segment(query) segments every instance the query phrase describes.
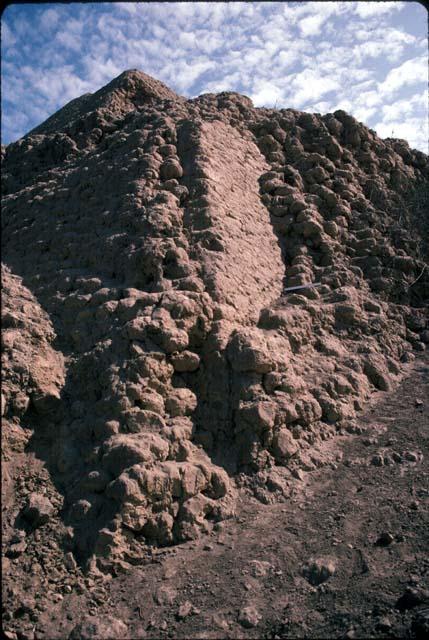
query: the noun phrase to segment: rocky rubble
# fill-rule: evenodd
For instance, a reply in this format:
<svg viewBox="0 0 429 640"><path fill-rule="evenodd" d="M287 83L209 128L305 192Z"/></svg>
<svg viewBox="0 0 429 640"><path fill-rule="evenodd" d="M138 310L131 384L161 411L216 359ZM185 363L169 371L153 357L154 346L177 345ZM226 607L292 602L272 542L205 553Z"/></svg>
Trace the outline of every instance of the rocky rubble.
<svg viewBox="0 0 429 640"><path fill-rule="evenodd" d="M2 401L6 438L26 427L64 501L61 516L65 529L62 545L84 566L106 570L142 560L149 545L170 545L210 531L215 523L232 515L238 486L251 486L263 501L286 498L295 476L326 463L322 443L344 429L353 430L353 419L375 389L389 390L401 374L401 365L426 348L429 336L425 306L429 291L429 276L422 242L407 203L428 188L428 157L398 140L383 140L342 110L324 116L291 110L255 109L249 99L236 93L207 94L188 101L139 71L128 71L95 94L76 99L22 139L3 148L3 347L4 351ZM25 513L36 520L50 509L33 495ZM287 291L314 282L321 286Z"/></svg>

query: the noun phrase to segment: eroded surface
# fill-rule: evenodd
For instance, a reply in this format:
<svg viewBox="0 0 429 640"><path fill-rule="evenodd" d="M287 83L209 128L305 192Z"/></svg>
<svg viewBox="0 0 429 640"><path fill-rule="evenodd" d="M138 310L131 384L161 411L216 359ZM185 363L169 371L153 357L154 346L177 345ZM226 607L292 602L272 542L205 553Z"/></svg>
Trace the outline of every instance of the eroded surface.
<svg viewBox="0 0 429 640"><path fill-rule="evenodd" d="M6 588L30 572L29 592L57 584L80 590L84 580L105 579L148 561L155 549L200 539L198 550L224 526L244 535L248 526L263 543L283 507L292 520L301 512L294 500L305 472L334 479L336 448L344 433L360 434L359 417L374 394L395 393L405 372L424 354L429 340L427 321L428 278L426 233L428 158L399 140L382 140L343 111L323 116L290 110L255 109L248 98L231 92L185 100L145 74L130 70L96 93L76 99L23 139L3 148L3 363L4 472L3 531L9 576ZM242 629L268 629L276 621L249 605L240 615ZM9 627L24 628L31 613L12 604L18 595L10 594ZM333 573L333 562L308 558L307 577ZM393 469L416 469L422 458L410 459L403 452L395 452ZM251 508L258 512L254 523L234 519ZM198 614L186 605L179 615L184 621ZM321 286L289 292L284 289L316 282ZM383 452L374 454L374 466L383 465ZM268 525L267 532L258 529L259 518Z"/></svg>

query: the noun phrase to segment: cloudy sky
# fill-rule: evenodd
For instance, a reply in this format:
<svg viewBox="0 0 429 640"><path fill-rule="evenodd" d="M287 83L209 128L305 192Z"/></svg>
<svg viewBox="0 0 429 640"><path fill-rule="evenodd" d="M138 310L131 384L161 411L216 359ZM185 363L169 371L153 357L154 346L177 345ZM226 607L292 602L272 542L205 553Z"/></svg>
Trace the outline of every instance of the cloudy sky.
<svg viewBox="0 0 429 640"><path fill-rule="evenodd" d="M427 11L417 2L367 2L295 2L73 3L65 4L45 3L8 5L1 18L2 54L2 135L4 144L16 140L73 98L98 89L126 69L137 68L161 80L182 95L191 97L207 92L234 90L250 96L256 106L274 106L326 113L341 107L375 130L382 137L404 137L412 147L428 152L428 69Z"/></svg>

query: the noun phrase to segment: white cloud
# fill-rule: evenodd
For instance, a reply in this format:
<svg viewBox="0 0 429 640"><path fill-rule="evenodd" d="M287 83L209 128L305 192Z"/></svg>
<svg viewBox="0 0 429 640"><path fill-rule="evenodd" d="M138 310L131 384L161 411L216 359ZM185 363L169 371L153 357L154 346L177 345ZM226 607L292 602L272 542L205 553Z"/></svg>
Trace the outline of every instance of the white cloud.
<svg viewBox="0 0 429 640"><path fill-rule="evenodd" d="M153 34L156 38L161 40L164 39L168 32L166 29L161 26L157 24L151 24L150 26Z"/></svg>
<svg viewBox="0 0 429 640"><path fill-rule="evenodd" d="M375 58L379 56L384 56L389 55L391 59L398 60L403 52L403 48L394 43L387 41L382 42L372 41L368 41L354 48L354 52L359 62L361 62L367 58Z"/></svg>
<svg viewBox="0 0 429 640"><path fill-rule="evenodd" d="M74 98L88 91L88 83L75 74L72 65L66 65L61 68L52 71L48 74L44 73L39 73L33 81L35 89L42 95L50 106L56 105L60 101L64 104Z"/></svg>
<svg viewBox="0 0 429 640"><path fill-rule="evenodd" d="M352 47L353 55L358 64L368 64L368 58L376 58L378 57L387 59L391 62L396 62L400 60L406 51L410 49L410 45L418 45L417 38L413 35L395 28L383 28L373 27L369 28L358 29L354 35L355 43ZM353 43L353 33L349 28L348 37L350 42Z"/></svg>
<svg viewBox="0 0 429 640"><path fill-rule="evenodd" d="M321 101L312 105L312 111L316 112L317 113L326 113L330 110L331 104L329 101Z"/></svg>
<svg viewBox="0 0 429 640"><path fill-rule="evenodd" d="M318 34L320 31L321 27L327 18L322 15L312 15L304 18L299 22L299 26L301 33L305 36L310 36Z"/></svg>
<svg viewBox="0 0 429 640"><path fill-rule="evenodd" d="M92 88L86 90L94 91L121 73L124 69L115 62L110 57L106 59L102 59L89 55L84 57L82 61L85 67L88 70L87 79L88 86Z"/></svg>
<svg viewBox="0 0 429 640"><path fill-rule="evenodd" d="M380 105L383 101L383 97L381 93L377 90L372 90L360 93L360 102L364 104L369 108Z"/></svg>
<svg viewBox="0 0 429 640"><path fill-rule="evenodd" d="M81 50L82 45L79 36L68 31L61 31L56 34L55 38L58 43L63 46L67 49L77 52Z"/></svg>
<svg viewBox="0 0 429 640"><path fill-rule="evenodd" d="M312 15L302 19L299 24L299 27L303 36L314 36L320 33L322 27L325 23L329 16L330 15L316 14L317 15Z"/></svg>
<svg viewBox="0 0 429 640"><path fill-rule="evenodd" d="M366 18L375 16L379 16L383 14L389 13L393 11L398 11L403 9L406 3L396 1L378 2L380 1L375 2L367 0L356 2L355 12L358 16L362 18Z"/></svg>
<svg viewBox="0 0 429 640"><path fill-rule="evenodd" d="M250 96L255 106L273 106L277 103L281 102L283 97L283 93L281 89L274 84L267 81L257 82L258 87L257 91L253 92Z"/></svg>
<svg viewBox="0 0 429 640"><path fill-rule="evenodd" d="M256 66L262 63L266 55L265 49L261 48L259 49L255 48L247 51L243 56L243 64L252 67Z"/></svg>
<svg viewBox="0 0 429 640"><path fill-rule="evenodd" d="M191 88L198 78L206 72L214 68L216 65L214 61L201 59L190 66L183 60L176 62L170 69L169 76L176 79L174 83L178 91L186 92Z"/></svg>
<svg viewBox="0 0 429 640"><path fill-rule="evenodd" d="M7 49L14 45L17 41L11 29L6 22L2 21L1 26L1 42L3 49Z"/></svg>
<svg viewBox="0 0 429 640"><path fill-rule="evenodd" d="M416 58L407 60L399 66L389 71L384 81L380 84L379 89L385 94L392 94L407 85L424 82L427 84L428 74L427 59L422 56Z"/></svg>
<svg viewBox="0 0 429 640"><path fill-rule="evenodd" d="M354 106L350 100L345 98L343 98L338 101L333 99L332 104L333 105L330 110L333 111L341 109L349 113L353 113L353 110Z"/></svg>
<svg viewBox="0 0 429 640"><path fill-rule="evenodd" d="M132 15L134 15L137 13L137 9L138 7L137 3L129 2L114 2L115 7L117 7L119 11L123 11Z"/></svg>
<svg viewBox="0 0 429 640"><path fill-rule="evenodd" d="M31 27L29 22L23 17L18 15L12 22L14 31L17 36L25 37L27 35L31 32Z"/></svg>
<svg viewBox="0 0 429 640"><path fill-rule="evenodd" d="M373 127L378 135L383 138L390 137L406 139L412 148L418 148L428 153L428 146L429 132L427 120L426 121L419 118L409 118L405 123L402 119L395 121L391 121L387 122L381 121L377 123Z"/></svg>
<svg viewBox="0 0 429 640"><path fill-rule="evenodd" d="M19 138L25 131L29 129L29 120L27 115L23 113L8 114L2 113L2 128L7 128L5 129L10 130L15 138Z"/></svg>
<svg viewBox="0 0 429 640"><path fill-rule="evenodd" d="M43 30L51 30L57 26L60 17L58 11L54 9L50 8L42 12L40 19L40 25Z"/></svg>
<svg viewBox="0 0 429 640"><path fill-rule="evenodd" d="M194 33L184 31L180 33L178 42L181 45L186 49L190 49L194 48L198 46L198 43L196 37Z"/></svg>
<svg viewBox="0 0 429 640"><path fill-rule="evenodd" d="M67 30L72 32L73 33L77 34L81 34L85 26L85 24L83 20L79 20L73 18L68 20L65 26L66 26Z"/></svg>
<svg viewBox="0 0 429 640"><path fill-rule="evenodd" d="M385 124L396 121L400 119L405 120L405 118L413 114L415 110L420 109L423 111L427 108L428 96L426 91L416 94L406 99L397 101L392 104L387 104L382 106L383 120Z"/></svg>
<svg viewBox="0 0 429 640"><path fill-rule="evenodd" d="M197 33L199 47L204 53L209 54L213 53L217 50L221 48L223 41L220 33L216 32L205 31L201 31Z"/></svg>
<svg viewBox="0 0 429 640"><path fill-rule="evenodd" d="M281 71L288 69L293 65L299 60L300 55L298 51L294 51L288 48L288 49L280 51L275 58L275 62L278 66Z"/></svg>
<svg viewBox="0 0 429 640"><path fill-rule="evenodd" d="M338 80L333 77L322 76L314 70L306 69L301 73L296 75L291 82L290 86L293 93L294 102L299 108L308 103L312 103L318 100L327 93L341 88Z"/></svg>
<svg viewBox="0 0 429 640"><path fill-rule="evenodd" d="M377 109L375 107L359 106L358 107L354 109L353 114L356 119L361 122L366 123L369 121L370 117L377 113Z"/></svg>
<svg viewBox="0 0 429 640"><path fill-rule="evenodd" d="M235 72L237 73L226 76L220 80L216 81L210 82L205 83L202 88L201 93L217 93L225 91L235 91L240 80L240 76L239 72Z"/></svg>

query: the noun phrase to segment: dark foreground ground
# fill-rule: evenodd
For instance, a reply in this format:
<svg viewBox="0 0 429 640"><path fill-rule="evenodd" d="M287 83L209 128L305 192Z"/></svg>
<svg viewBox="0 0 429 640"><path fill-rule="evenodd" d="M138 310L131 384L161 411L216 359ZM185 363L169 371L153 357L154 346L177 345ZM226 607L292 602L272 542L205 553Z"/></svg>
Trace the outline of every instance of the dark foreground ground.
<svg viewBox="0 0 429 640"><path fill-rule="evenodd" d="M152 561L115 577L84 578L70 575L70 587L62 582L60 592L55 598L39 591L31 576L31 567L25 571L25 580L11 585L4 576L7 597L6 626L11 632L10 638L67 638L83 617L89 613L99 620L118 619L128 625L127 638L424 638L429 630L429 537L428 533L429 481L428 443L429 439L429 357L420 357L408 366L408 372L399 387L389 393L375 393L373 401L358 421L363 433L336 438L336 464L307 473L298 482L289 502L266 506L250 497L243 498L236 519L224 523L210 537L153 553ZM36 604L32 610L16 604L26 595ZM75 629L76 637L94 637L89 629ZM122 631L113 625L111 634L119 638ZM19 570L19 558L13 561L16 575Z"/></svg>

